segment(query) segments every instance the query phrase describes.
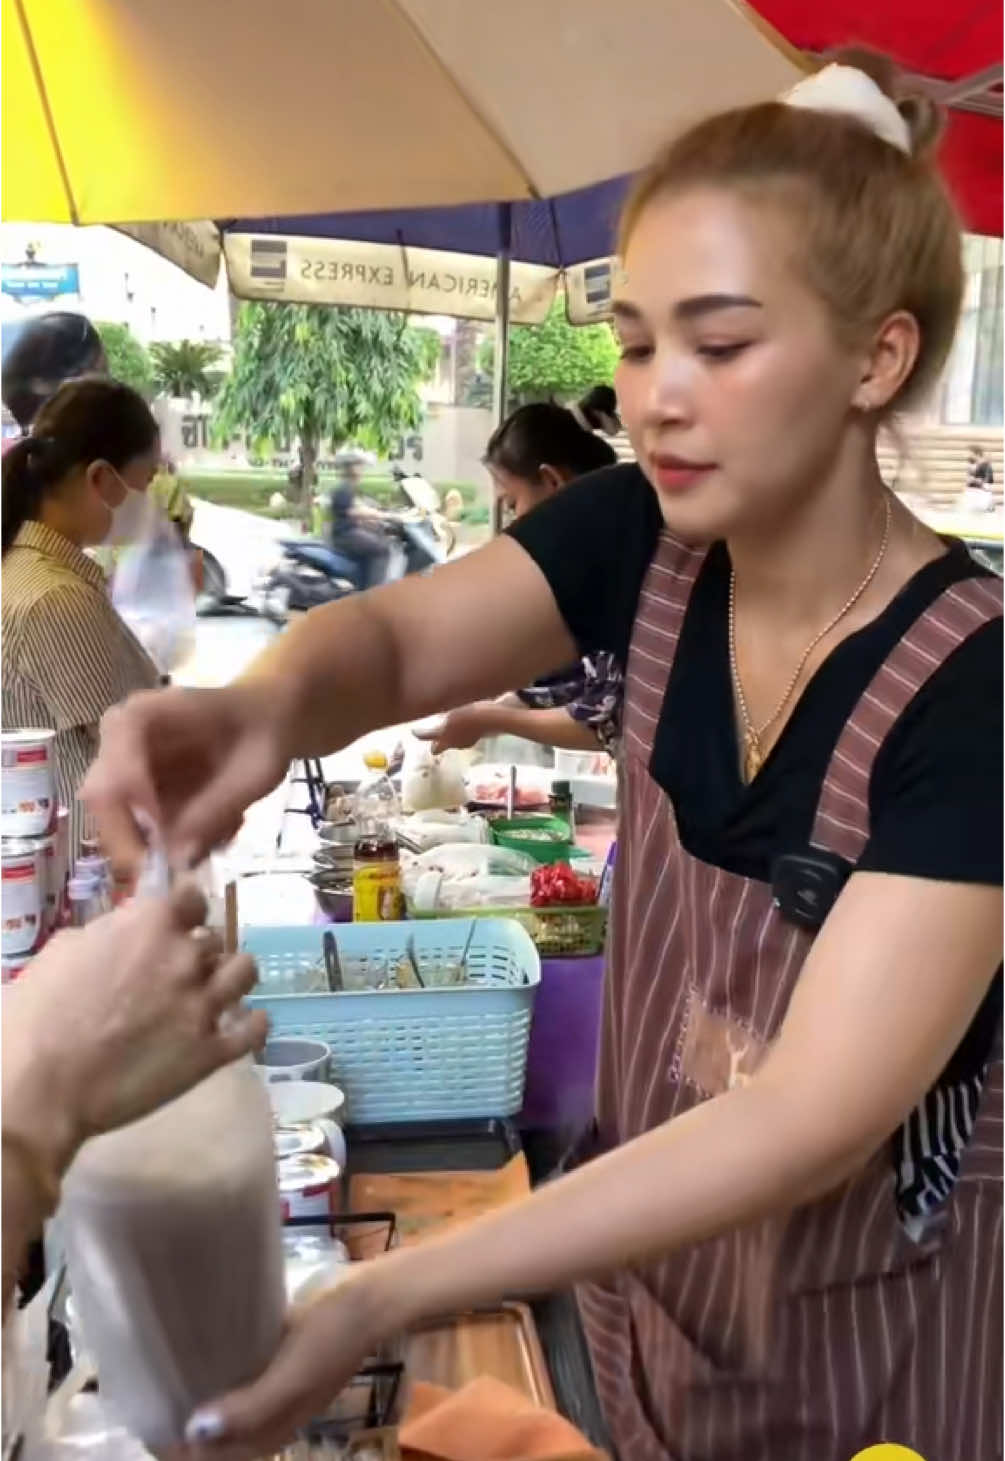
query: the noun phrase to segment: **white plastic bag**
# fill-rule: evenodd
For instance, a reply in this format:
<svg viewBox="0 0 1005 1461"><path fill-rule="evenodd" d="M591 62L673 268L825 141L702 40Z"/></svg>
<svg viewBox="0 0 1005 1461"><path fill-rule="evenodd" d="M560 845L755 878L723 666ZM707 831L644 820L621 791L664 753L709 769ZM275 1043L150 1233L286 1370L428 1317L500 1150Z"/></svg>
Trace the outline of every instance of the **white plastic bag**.
<svg viewBox="0 0 1005 1461"><path fill-rule="evenodd" d="M43 1454L43 1435L49 1376L47 1357L48 1312L55 1282L53 1275L25 1309L12 1309L3 1327L2 1360L2 1389L3 1451L5 1456L17 1452L24 1461L39 1461Z"/></svg>
<svg viewBox="0 0 1005 1461"><path fill-rule="evenodd" d="M461 843L437 846L415 857L412 866L419 871L436 870L451 878L490 874L497 875L529 875L537 864L528 854L490 844L484 845Z"/></svg>
<svg viewBox="0 0 1005 1461"><path fill-rule="evenodd" d="M476 908L524 908L530 903L530 885L528 877L487 874L476 874L464 879L448 879L437 873L427 872L416 879L411 904L416 913L453 913Z"/></svg>
<svg viewBox="0 0 1005 1461"><path fill-rule="evenodd" d="M456 812L433 809L410 814L398 820L394 829L401 833L422 852L445 843L489 844L491 837L489 827L485 818L461 810Z"/></svg>
<svg viewBox="0 0 1005 1461"><path fill-rule="evenodd" d="M449 750L437 757L433 753L430 744L411 736L405 746L401 777L402 797L402 808L406 812L462 808L466 800L466 785L464 764L457 751Z"/></svg>
<svg viewBox="0 0 1005 1461"><path fill-rule="evenodd" d="M526 854L495 846L457 844L436 847L412 859L403 872L403 885L407 898L416 911L426 913L480 907L523 907L530 902L530 875L536 865Z"/></svg>
<svg viewBox="0 0 1005 1461"><path fill-rule="evenodd" d="M108 1416L99 1394L79 1393L71 1396L61 1408L57 1417L53 1417L51 1404L44 1450L38 1461L153 1461L151 1454L136 1437Z"/></svg>
<svg viewBox="0 0 1005 1461"><path fill-rule="evenodd" d="M170 674L192 650L196 620L194 590L187 553L175 527L149 503L140 537L124 551L117 564L112 587L112 603L164 675Z"/></svg>

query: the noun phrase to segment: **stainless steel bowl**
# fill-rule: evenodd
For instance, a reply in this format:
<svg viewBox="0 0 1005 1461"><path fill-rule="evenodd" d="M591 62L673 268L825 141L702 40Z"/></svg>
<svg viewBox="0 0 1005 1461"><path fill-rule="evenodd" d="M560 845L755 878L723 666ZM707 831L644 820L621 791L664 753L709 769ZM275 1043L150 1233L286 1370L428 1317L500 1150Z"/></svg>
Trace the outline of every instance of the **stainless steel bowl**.
<svg viewBox="0 0 1005 1461"><path fill-rule="evenodd" d="M315 872L323 875L333 873L351 875L354 859L352 847L324 846L313 853L313 863Z"/></svg>
<svg viewBox="0 0 1005 1461"><path fill-rule="evenodd" d="M322 822L319 827L318 834L323 845L330 846L347 846L351 847L355 844L357 832L355 823L350 822L338 823Z"/></svg>
<svg viewBox="0 0 1005 1461"><path fill-rule="evenodd" d="M353 908L353 894L351 881L325 874L314 874L307 878L313 889L318 906L326 915L338 921L351 921Z"/></svg>

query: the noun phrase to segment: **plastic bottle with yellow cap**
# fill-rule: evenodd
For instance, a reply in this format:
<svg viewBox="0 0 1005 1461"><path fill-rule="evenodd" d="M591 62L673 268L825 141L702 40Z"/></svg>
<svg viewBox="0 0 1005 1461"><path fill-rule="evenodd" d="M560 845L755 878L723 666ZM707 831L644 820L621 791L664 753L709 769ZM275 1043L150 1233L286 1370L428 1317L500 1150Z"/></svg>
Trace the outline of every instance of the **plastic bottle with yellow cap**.
<svg viewBox="0 0 1005 1461"><path fill-rule="evenodd" d="M388 773L388 759L381 751L365 753L364 760L368 774L359 787L356 798L357 835L354 850L353 893L353 912L354 922L398 921L405 916L398 845L394 825L400 810L397 794Z"/></svg>

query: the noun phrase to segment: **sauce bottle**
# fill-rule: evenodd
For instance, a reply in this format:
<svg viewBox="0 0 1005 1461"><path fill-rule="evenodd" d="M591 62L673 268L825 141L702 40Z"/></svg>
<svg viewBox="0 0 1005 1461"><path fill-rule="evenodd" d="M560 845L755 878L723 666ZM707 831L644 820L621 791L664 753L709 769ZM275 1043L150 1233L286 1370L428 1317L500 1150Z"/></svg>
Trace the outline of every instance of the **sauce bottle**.
<svg viewBox="0 0 1005 1461"><path fill-rule="evenodd" d="M571 784L568 780L556 780L553 784L549 800L550 811L553 816L563 821L568 825L571 837L574 832L574 803Z"/></svg>
<svg viewBox="0 0 1005 1461"><path fill-rule="evenodd" d="M400 812L398 798L388 773L388 759L382 752L370 752L363 757L369 773L357 791L356 809L357 834L354 849L353 885L353 921L372 922L401 920L405 913L398 845L393 823Z"/></svg>

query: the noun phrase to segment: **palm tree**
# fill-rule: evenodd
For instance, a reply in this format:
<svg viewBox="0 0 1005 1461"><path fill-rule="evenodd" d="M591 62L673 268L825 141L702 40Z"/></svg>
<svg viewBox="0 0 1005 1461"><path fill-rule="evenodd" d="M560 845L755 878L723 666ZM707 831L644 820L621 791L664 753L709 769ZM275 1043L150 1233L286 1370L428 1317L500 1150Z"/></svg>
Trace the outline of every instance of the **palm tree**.
<svg viewBox="0 0 1005 1461"><path fill-rule="evenodd" d="M218 387L220 379L219 367L222 355L220 347L212 343L183 340L176 343L160 342L152 345L149 352L152 359L155 385L158 391L169 396L187 399L197 395L203 399L212 397Z"/></svg>

